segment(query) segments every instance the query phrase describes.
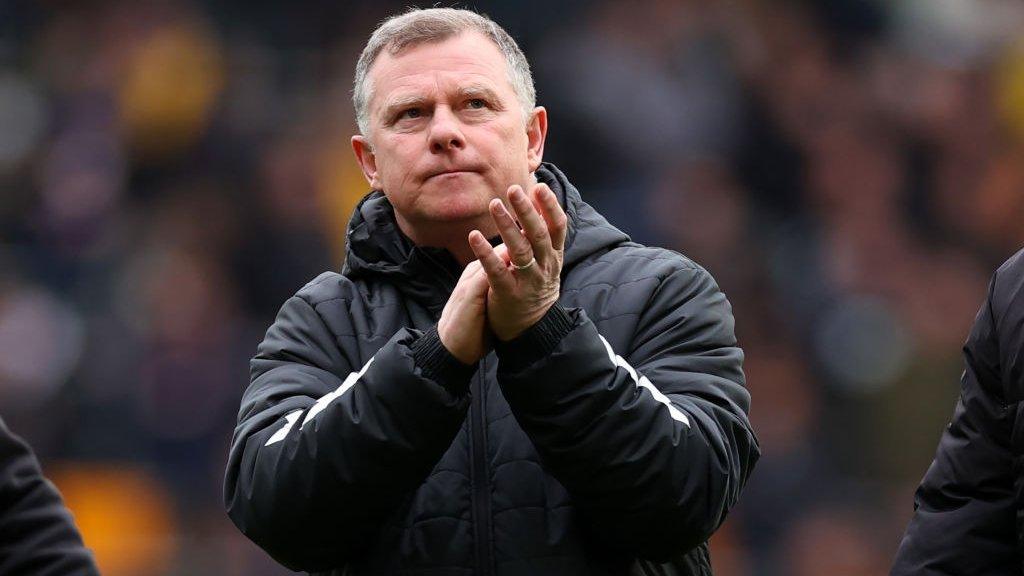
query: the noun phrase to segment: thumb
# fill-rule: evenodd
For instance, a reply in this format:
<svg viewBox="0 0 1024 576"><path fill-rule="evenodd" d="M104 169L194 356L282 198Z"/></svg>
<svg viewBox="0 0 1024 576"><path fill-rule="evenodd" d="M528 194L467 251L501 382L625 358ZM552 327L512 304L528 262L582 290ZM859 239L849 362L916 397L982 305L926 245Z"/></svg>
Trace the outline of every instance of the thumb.
<svg viewBox="0 0 1024 576"><path fill-rule="evenodd" d="M503 243L495 246L495 252L500 259L504 262L506 266L510 264L511 260L508 249L507 245Z"/></svg>
<svg viewBox="0 0 1024 576"><path fill-rule="evenodd" d="M486 296L490 285L487 275L478 261L473 261L477 265L471 276L470 275L467 279L470 285L471 293L480 296Z"/></svg>
<svg viewBox="0 0 1024 576"><path fill-rule="evenodd" d="M482 266L478 260L474 260L467 264L460 275L458 283L465 281L482 270Z"/></svg>

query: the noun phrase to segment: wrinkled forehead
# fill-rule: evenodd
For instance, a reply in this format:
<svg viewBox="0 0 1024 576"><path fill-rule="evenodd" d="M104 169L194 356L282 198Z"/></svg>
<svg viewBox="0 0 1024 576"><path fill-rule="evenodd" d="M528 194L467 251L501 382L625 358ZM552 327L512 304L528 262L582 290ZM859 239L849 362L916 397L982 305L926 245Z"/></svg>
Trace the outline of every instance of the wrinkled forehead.
<svg viewBox="0 0 1024 576"><path fill-rule="evenodd" d="M425 41L406 45L396 52L390 49L383 50L368 71L366 79L368 102L371 108L377 107L381 96L401 87L409 88L417 83L445 80L477 84L492 84L495 91L513 91L509 66L505 57L496 44L484 35L475 31L467 31L438 40Z"/></svg>

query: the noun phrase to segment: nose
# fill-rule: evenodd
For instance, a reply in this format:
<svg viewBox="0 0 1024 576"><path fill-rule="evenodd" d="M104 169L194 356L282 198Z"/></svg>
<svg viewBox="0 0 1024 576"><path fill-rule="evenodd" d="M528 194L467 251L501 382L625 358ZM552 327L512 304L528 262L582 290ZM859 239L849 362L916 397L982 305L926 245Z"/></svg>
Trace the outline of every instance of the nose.
<svg viewBox="0 0 1024 576"><path fill-rule="evenodd" d="M465 145L465 137L461 130L458 120L447 107L439 106L432 118L429 135L429 141L431 152L438 154L463 149Z"/></svg>

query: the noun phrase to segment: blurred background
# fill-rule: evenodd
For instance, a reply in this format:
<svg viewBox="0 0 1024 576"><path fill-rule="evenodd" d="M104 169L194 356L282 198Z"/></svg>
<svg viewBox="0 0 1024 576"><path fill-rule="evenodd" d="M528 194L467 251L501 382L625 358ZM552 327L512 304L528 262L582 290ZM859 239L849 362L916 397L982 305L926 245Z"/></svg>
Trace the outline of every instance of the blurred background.
<svg viewBox="0 0 1024 576"><path fill-rule="evenodd" d="M464 2L491 15L520 41L535 70L539 98L552 118L546 157L564 169L591 203L637 240L678 249L710 269L734 305L753 403L752 417L765 451L740 504L711 544L718 576L853 576L885 573L912 511L912 496L956 401L964 340L994 268L1024 243L1024 6L1018 0L694 0L525 2ZM354 61L377 21L409 5L407 1L136 0L131 2L0 0L0 415L38 450L46 472L63 492L106 575L273 575L286 573L234 529L220 504L223 467L250 356L284 300L322 270L341 268L348 215L367 188L348 148L354 127L349 96Z"/></svg>

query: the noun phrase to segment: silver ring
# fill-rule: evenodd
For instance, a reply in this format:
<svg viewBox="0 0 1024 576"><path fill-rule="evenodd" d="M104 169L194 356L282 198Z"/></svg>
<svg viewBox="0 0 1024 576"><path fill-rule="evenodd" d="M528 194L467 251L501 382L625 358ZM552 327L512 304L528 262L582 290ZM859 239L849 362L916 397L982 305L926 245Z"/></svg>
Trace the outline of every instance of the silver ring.
<svg viewBox="0 0 1024 576"><path fill-rule="evenodd" d="M515 262L511 262L512 266L518 271L525 270L531 268L536 262L536 258L532 258L527 264L523 265L516 264Z"/></svg>

